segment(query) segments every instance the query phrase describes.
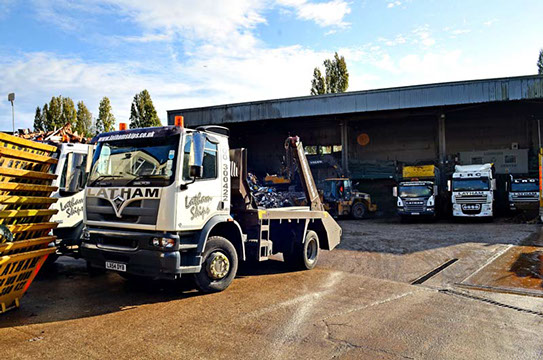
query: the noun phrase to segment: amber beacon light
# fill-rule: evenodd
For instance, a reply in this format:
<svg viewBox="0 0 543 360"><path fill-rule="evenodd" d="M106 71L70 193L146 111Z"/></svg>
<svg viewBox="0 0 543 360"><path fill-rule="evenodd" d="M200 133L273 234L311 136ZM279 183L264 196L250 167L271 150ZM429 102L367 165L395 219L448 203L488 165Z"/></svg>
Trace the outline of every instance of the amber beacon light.
<svg viewBox="0 0 543 360"><path fill-rule="evenodd" d="M127 130L127 124L125 123L120 123L119 125L119 129L120 131Z"/></svg>
<svg viewBox="0 0 543 360"><path fill-rule="evenodd" d="M184 117L182 116L175 116L175 126L180 127L184 127Z"/></svg>

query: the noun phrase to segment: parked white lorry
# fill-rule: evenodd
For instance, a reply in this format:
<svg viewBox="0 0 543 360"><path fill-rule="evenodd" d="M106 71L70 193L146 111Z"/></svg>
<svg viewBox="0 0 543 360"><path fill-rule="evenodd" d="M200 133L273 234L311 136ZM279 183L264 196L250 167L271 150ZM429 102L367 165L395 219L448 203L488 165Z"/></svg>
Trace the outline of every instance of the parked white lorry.
<svg viewBox="0 0 543 360"><path fill-rule="evenodd" d="M78 246L80 242L83 225L83 213L84 191L86 180L87 157L89 152L90 144L72 143L62 143L57 145L58 149L56 154L58 161L56 167L52 169L57 176L51 185L59 188L51 196L60 199L50 207L59 211L50 220L58 223L57 228L53 230L53 234L57 237L56 241L57 251L56 255L70 255L78 257ZM56 256L51 256L52 261Z"/></svg>
<svg viewBox="0 0 543 360"><path fill-rule="evenodd" d="M478 165L455 165L455 171L452 176L452 183L450 187L452 192L452 211L454 217L493 217L494 213L494 206L496 183L493 172L493 165L489 163Z"/></svg>
<svg viewBox="0 0 543 360"><path fill-rule="evenodd" d="M194 130L176 126L136 129L100 134L92 141L97 144L92 163L85 196L85 226L82 237L81 253L90 268L113 270L127 278L177 279L190 273L201 292L213 292L225 290L236 275L239 261L264 261L274 254L282 253L285 261L300 269L312 269L316 264L320 249L332 250L340 242L341 228L323 208L301 143L297 137L288 138L285 147L290 150L296 162L309 206L272 209L261 209L256 206L247 184L246 149L229 149L227 129L216 126L200 127Z"/></svg>

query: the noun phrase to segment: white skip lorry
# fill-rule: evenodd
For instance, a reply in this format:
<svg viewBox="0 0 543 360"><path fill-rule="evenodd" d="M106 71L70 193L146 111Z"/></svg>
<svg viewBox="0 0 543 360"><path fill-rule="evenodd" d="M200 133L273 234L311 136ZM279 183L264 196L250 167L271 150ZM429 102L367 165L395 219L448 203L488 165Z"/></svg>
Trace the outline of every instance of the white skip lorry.
<svg viewBox="0 0 543 360"><path fill-rule="evenodd" d="M452 211L454 217L481 217L492 218L494 214L494 207L496 183L492 164L483 164L479 165L456 165L450 186L452 193Z"/></svg>
<svg viewBox="0 0 543 360"><path fill-rule="evenodd" d="M282 253L285 261L300 269L312 269L316 264L320 249L333 250L340 242L341 228L323 208L299 138L293 137L287 139L286 146L296 161L309 206L272 209L263 209L256 206L247 184L246 149L229 149L227 128L215 126L200 127L194 130L176 126L126 130L98 135L93 141L97 144L92 163L85 195L85 226L82 237L81 253L90 268L112 270L127 278L176 279L188 275L193 276L197 287L205 293L225 290L236 275L239 262L268 260L273 254Z"/></svg>
<svg viewBox="0 0 543 360"><path fill-rule="evenodd" d="M56 237L57 255L69 255L79 257L78 249L81 237L83 226L83 215L84 189L87 175L86 171L87 163L87 157L92 146L88 144L74 143L63 143L57 145L58 149L56 154L58 162L53 170L57 176L51 185L59 188L50 196L60 199L50 207L59 211L51 219L51 221L57 222L58 226L52 231Z"/></svg>

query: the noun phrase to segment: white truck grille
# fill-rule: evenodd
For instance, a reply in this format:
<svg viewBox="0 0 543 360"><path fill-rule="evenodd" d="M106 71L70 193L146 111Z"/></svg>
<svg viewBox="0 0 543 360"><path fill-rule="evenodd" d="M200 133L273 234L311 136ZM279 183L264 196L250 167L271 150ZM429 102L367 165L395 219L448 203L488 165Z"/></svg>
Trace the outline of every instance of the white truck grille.
<svg viewBox="0 0 543 360"><path fill-rule="evenodd" d="M486 203L487 199L486 195L480 196L482 195L465 195L460 197L456 197L456 203L461 204L467 204Z"/></svg>

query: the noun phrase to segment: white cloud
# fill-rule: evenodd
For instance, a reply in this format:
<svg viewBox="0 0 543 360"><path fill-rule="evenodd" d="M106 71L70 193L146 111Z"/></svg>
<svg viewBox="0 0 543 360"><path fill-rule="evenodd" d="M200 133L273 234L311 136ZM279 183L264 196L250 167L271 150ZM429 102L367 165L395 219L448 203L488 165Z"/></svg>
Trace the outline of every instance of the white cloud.
<svg viewBox="0 0 543 360"><path fill-rule="evenodd" d="M499 20L495 18L494 18L492 19L491 19L487 21L486 20L483 24L486 26L491 26Z"/></svg>
<svg viewBox="0 0 543 360"><path fill-rule="evenodd" d="M300 19L311 21L322 27L326 27L333 26L341 28L349 26L349 23L345 22L344 19L351 11L350 7L348 2L343 0L330 0L332 1L314 3L306 0L277 0L278 4L285 7L294 9L296 16Z"/></svg>
<svg viewBox="0 0 543 360"><path fill-rule="evenodd" d="M415 43L423 45L423 47L430 47L434 45L436 41L435 40L432 36L430 32L429 27L428 25L424 25L416 28L412 31L412 33L415 37L415 38L412 43Z"/></svg>
<svg viewBox="0 0 543 360"><path fill-rule="evenodd" d="M17 97L15 103L17 127L32 127L35 108L49 101L52 96L60 95L70 97L75 101L83 100L94 115L97 115L98 103L103 96L109 96L117 122L128 122L130 104L135 93L148 88L162 121L166 122L166 110L272 98L305 95L309 92L313 66L320 64L324 58L329 58L334 54L317 52L298 46L273 49L255 48L243 56L217 55L225 50L209 45L201 48L197 55L188 62L165 67L162 71L149 73L145 64L136 62L114 63L92 63L79 58L62 57L49 53L28 53L17 58L0 58L0 66L11 70L0 73L0 93L15 92ZM0 129L11 129L11 113L7 102L0 102Z"/></svg>
<svg viewBox="0 0 543 360"><path fill-rule="evenodd" d="M387 7L387 8L391 8L396 7L402 5L402 2L398 0L388 0Z"/></svg>

